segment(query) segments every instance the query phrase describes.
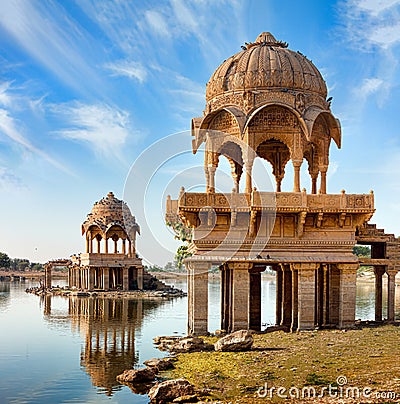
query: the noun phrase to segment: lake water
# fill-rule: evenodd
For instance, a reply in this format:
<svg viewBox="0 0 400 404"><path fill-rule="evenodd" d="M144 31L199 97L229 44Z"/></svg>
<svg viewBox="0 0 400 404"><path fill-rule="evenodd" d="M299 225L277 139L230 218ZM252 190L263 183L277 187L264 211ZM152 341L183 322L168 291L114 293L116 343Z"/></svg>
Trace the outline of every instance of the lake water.
<svg viewBox="0 0 400 404"><path fill-rule="evenodd" d="M114 378L128 368L141 366L144 360L165 355L153 347L152 338L158 335L184 335L186 330L187 312L187 298L178 298L171 300L155 300L50 297L42 298L25 293L25 288L37 285L29 282L0 282L0 403L7 403L148 403L148 396L135 394L127 387L119 385ZM374 285L359 284L357 292L357 318L372 319L374 315ZM275 309L275 281L264 277L262 288L262 322L267 325L274 323ZM216 279L210 283L209 293L210 307L216 307L210 311L209 330L219 329L219 283ZM170 281L177 287L186 290L186 281Z"/></svg>

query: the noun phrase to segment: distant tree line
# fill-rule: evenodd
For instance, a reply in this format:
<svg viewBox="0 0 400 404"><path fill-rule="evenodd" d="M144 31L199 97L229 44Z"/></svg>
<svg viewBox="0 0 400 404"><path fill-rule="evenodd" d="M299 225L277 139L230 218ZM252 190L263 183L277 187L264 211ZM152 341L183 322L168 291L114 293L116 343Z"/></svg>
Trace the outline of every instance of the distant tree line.
<svg viewBox="0 0 400 404"><path fill-rule="evenodd" d="M0 252L0 269L7 271L40 271L44 270L43 265L39 263L30 262L28 259L11 258L5 253Z"/></svg>

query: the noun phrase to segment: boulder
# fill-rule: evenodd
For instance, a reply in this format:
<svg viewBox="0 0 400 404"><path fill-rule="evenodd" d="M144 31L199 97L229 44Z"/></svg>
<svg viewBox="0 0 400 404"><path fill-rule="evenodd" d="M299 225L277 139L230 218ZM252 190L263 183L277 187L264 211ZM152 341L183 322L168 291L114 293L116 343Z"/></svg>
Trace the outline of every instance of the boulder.
<svg viewBox="0 0 400 404"><path fill-rule="evenodd" d="M170 348L171 352L179 353L196 352L205 351L209 351L214 350L214 346L212 344L208 344L204 343L203 339L196 337L189 337L181 339L178 343L173 344Z"/></svg>
<svg viewBox="0 0 400 404"><path fill-rule="evenodd" d="M151 403L158 404L162 404L170 402L180 397L185 396L193 395L194 391L194 387L190 383L184 379L177 379L173 380L169 380L158 383L152 387L148 393Z"/></svg>
<svg viewBox="0 0 400 404"><path fill-rule="evenodd" d="M248 330L239 330L224 337L218 340L214 345L216 351L240 351L249 350L252 346L254 340L251 334Z"/></svg>
<svg viewBox="0 0 400 404"><path fill-rule="evenodd" d="M117 381L121 382L130 383L138 383L136 384L149 382L154 380L156 373L157 372L153 369L146 367L147 368L133 369L125 370L124 372L116 377Z"/></svg>
<svg viewBox="0 0 400 404"><path fill-rule="evenodd" d="M167 357L165 358L153 358L149 360L144 361L144 364L148 367L153 369L158 372L166 370L171 369L174 367L173 361L171 358Z"/></svg>

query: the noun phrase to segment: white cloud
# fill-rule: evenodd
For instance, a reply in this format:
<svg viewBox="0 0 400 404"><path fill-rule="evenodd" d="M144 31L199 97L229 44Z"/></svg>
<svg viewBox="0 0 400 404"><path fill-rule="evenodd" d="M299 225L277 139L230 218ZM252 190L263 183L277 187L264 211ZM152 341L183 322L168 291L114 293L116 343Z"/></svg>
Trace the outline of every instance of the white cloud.
<svg viewBox="0 0 400 404"><path fill-rule="evenodd" d="M50 0L37 2L23 1L0 1L0 25L24 50L66 84L83 93L86 89L87 93L96 92L100 87L100 80L90 61L93 51L95 38L92 38L73 21L69 19L62 5ZM82 77L86 78L82 82Z"/></svg>
<svg viewBox="0 0 400 404"><path fill-rule="evenodd" d="M153 31L153 32L157 33L161 36L165 37L169 37L170 36L170 32L168 28L168 24L164 16L159 12L155 10L147 10L144 14L147 22Z"/></svg>
<svg viewBox="0 0 400 404"><path fill-rule="evenodd" d="M2 133L9 138L9 139L23 147L30 152L35 154L43 158L55 167L69 174L72 174L69 170L57 161L52 158L46 153L35 146L23 135L21 131L18 127L18 122L11 116L7 110L0 108L0 133Z"/></svg>
<svg viewBox="0 0 400 404"><path fill-rule="evenodd" d="M399 0L359 0L357 5L362 9L363 9L369 12L374 15L377 15L386 10L394 6L399 4L400 2Z"/></svg>
<svg viewBox="0 0 400 404"><path fill-rule="evenodd" d="M342 19L345 27L346 39L349 44L359 49L369 50L371 46L377 46L383 49L389 48L400 41L400 24L398 23L400 11L400 0L350 0L340 3L339 7L343 16Z"/></svg>
<svg viewBox="0 0 400 404"><path fill-rule="evenodd" d="M95 152L108 157L120 157L120 152L128 137L130 132L130 125L129 114L125 111L110 107L109 105L101 104L87 105L89 104L76 103L53 105L51 109L65 124L66 128L55 132L65 138L84 142L94 149Z"/></svg>
<svg viewBox="0 0 400 404"><path fill-rule="evenodd" d="M382 79L378 78L366 78L368 79L364 79L362 85L355 90L357 93L361 98L365 98L372 94L377 92L384 86L384 82Z"/></svg>
<svg viewBox="0 0 400 404"><path fill-rule="evenodd" d="M131 61L125 60L107 64L104 66L111 71L112 71L114 76L125 76L131 79L138 80L141 84L146 80L147 76L147 72L145 68L139 63Z"/></svg>

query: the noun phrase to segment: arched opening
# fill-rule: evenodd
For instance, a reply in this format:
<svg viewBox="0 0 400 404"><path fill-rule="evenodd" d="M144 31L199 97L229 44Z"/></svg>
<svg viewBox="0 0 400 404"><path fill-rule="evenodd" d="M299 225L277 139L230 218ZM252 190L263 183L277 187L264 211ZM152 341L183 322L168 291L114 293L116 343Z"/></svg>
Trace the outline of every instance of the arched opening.
<svg viewBox="0 0 400 404"><path fill-rule="evenodd" d="M233 188L235 192L239 192L239 185L243 170L243 164L244 164L243 160L242 151L239 145L231 141L227 141L229 142L224 143L220 149L219 154L224 156L227 158L231 168L231 174L233 182Z"/></svg>
<svg viewBox="0 0 400 404"><path fill-rule="evenodd" d="M275 178L276 184L276 192L281 192L281 187L282 181L285 175L285 167L287 163L290 159L290 151L288 147L282 142L278 140L274 139L268 139L259 144L256 151L257 155L258 156L267 161L272 165L272 173Z"/></svg>

